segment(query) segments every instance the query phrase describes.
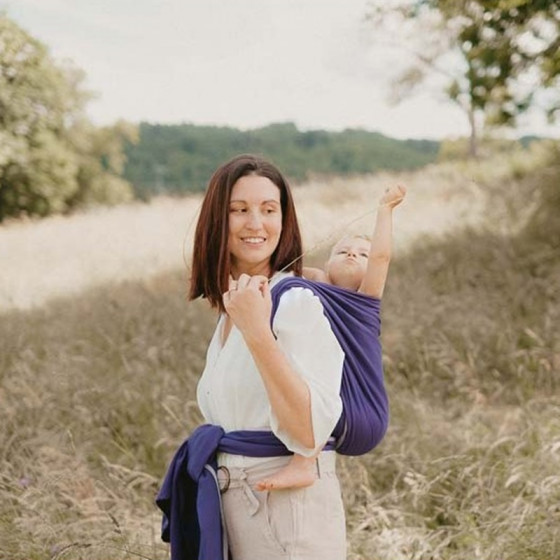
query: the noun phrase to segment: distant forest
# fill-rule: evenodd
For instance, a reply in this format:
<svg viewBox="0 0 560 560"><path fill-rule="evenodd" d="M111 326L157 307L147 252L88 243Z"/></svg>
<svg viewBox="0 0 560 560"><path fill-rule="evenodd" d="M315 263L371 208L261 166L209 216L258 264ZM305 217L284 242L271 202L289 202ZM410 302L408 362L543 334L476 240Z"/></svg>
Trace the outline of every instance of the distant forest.
<svg viewBox="0 0 560 560"><path fill-rule="evenodd" d="M137 197L145 199L159 193L184 194L188 192L204 190L211 175L218 165L237 154L244 153L256 153L273 161L292 182L300 182L313 175L350 175L370 173L385 169L397 170L418 168L436 160L440 142L425 140L397 140L378 133L355 129L349 129L342 132L329 132L321 130L299 131L293 123L274 124L258 129L244 131L229 127L198 126L190 124L170 125L141 123L138 143L126 145L127 163L124 172L125 179L132 183Z"/></svg>

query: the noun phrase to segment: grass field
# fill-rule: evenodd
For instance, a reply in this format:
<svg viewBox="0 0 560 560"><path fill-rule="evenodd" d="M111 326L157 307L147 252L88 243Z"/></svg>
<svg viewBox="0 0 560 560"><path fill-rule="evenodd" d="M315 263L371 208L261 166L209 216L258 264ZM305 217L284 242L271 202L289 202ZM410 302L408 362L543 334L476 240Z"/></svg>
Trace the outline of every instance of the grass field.
<svg viewBox="0 0 560 560"><path fill-rule="evenodd" d="M179 199L161 197L148 204L136 203L64 217L57 216L34 222L17 222L0 227L0 260L2 267L0 278L0 309L31 309L60 296L77 295L90 287L107 285L129 279L142 280L162 273L185 269L184 261L188 260L195 223L201 200L200 195ZM407 204L399 208L399 222L396 237L397 248L405 245L424 232L439 233L449 230L458 223L476 223L481 213L483 199L480 186L467 174L460 173L454 166L431 166L421 174L377 175L372 177L316 181L294 188L306 249L325 247L343 231L371 232L376 202L386 186L396 181L403 182L409 189Z"/></svg>
<svg viewBox="0 0 560 560"><path fill-rule="evenodd" d="M298 204L309 247L353 216L391 180L405 180L411 195L396 217L397 255L392 265L383 311L384 362L391 403L391 424L384 442L373 452L361 458L342 458L339 464L348 520L350 560L558 560L560 554L560 226L558 222L558 153L552 157L538 153L479 164L435 166L408 176L359 179L298 189ZM160 516L152 503L165 467L175 447L201 420L195 401L195 385L204 363L205 347L216 320L202 302L185 304L185 272L181 264L182 241L193 201L161 201L173 242L157 240L158 226L148 217L149 207L133 207L25 225L14 224L0 230L3 294L8 293L4 262L26 278L17 299L4 295L0 330L0 559L16 560L167 558L167 547L159 541ZM76 281L98 271L105 256L142 255L137 245L155 239L139 262L149 263L161 252L162 262L128 269L126 264L65 291L60 282L40 296L34 294L57 261L73 263ZM134 228L113 245L87 244L77 222L106 232L108 240ZM26 269L40 256L20 256L36 234L43 239L46 266ZM68 239L57 239L58 221L72 232ZM321 249L307 256L314 263L322 262Z"/></svg>

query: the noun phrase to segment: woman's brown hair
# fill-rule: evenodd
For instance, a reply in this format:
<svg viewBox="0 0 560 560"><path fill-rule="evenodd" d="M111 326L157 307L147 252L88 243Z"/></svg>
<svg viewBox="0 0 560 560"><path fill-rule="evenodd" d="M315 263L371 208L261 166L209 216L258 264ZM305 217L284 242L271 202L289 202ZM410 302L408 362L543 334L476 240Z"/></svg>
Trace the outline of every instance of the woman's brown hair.
<svg viewBox="0 0 560 560"><path fill-rule="evenodd" d="M188 297L191 301L201 296L207 298L212 306L224 311L222 294L228 290L228 281L231 268L231 259L228 247L229 223L229 205L233 186L239 178L249 175L255 175L267 178L279 188L282 214L282 229L278 245L271 257L270 265L272 273L282 270L292 271L299 277L302 271L302 243L293 199L288 182L273 164L262 158L248 153L236 157L220 166L211 177L202 205L194 236L191 282Z"/></svg>

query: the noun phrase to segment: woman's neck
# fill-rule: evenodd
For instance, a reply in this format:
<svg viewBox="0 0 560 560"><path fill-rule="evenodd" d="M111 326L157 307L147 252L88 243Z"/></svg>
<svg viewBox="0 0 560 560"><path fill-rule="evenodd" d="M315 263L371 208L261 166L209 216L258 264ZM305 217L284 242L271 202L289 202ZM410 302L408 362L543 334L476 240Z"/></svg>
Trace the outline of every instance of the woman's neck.
<svg viewBox="0 0 560 560"><path fill-rule="evenodd" d="M237 280L241 274L246 274L250 276L255 276L260 275L269 278L274 274L269 264L264 265L262 264L258 264L252 267L250 266L245 266L241 268L233 266L231 270L231 275L233 279Z"/></svg>

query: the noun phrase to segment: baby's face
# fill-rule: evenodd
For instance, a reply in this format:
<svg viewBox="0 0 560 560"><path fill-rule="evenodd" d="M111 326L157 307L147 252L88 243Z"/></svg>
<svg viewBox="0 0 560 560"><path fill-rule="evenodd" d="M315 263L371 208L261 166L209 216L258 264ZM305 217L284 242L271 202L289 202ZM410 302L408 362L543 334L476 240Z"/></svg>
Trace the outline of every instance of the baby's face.
<svg viewBox="0 0 560 560"><path fill-rule="evenodd" d="M335 245L332 250L329 259L326 264L325 270L331 283L337 286L353 290L358 290L366 272L368 258L370 247L370 242L366 239L354 237L344 238Z"/></svg>

